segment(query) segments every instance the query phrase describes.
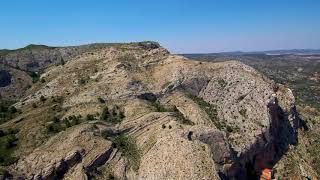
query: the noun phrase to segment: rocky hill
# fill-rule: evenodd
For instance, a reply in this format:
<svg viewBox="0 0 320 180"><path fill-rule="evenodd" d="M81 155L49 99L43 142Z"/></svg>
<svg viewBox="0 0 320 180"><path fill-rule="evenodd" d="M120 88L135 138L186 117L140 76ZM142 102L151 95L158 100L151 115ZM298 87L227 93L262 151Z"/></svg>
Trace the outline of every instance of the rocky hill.
<svg viewBox="0 0 320 180"><path fill-rule="evenodd" d="M124 44L100 45L96 49L89 46L83 50L75 51L74 55L62 56L64 63L58 58L51 65L46 65L46 57L38 62L43 69L17 62L22 69L30 67L35 68L30 70L44 70L39 81L31 86L19 101L6 111L13 113L12 119L0 125L1 151L0 161L4 177L31 179L192 179L253 179L259 177L264 168L274 169L276 177L289 178L318 178L317 174L307 161L300 161L298 175L286 174L283 158L292 147L300 145L299 134L303 131L304 125L296 110L294 97L290 89L275 83L245 64L235 61L217 63L193 61L177 55L173 55L156 43L150 42ZM61 49L53 48L44 51L61 51ZM15 66L6 62L7 66Z"/></svg>
<svg viewBox="0 0 320 180"><path fill-rule="evenodd" d="M87 45L66 47L51 47L43 45L34 45L32 44L20 49L12 50L0 50L0 100L15 101L22 97L26 91L30 88L31 85L39 80L39 75L47 68L51 66L62 64L73 58L89 51L101 49L108 46L117 46L117 44L107 44L99 43Z"/></svg>

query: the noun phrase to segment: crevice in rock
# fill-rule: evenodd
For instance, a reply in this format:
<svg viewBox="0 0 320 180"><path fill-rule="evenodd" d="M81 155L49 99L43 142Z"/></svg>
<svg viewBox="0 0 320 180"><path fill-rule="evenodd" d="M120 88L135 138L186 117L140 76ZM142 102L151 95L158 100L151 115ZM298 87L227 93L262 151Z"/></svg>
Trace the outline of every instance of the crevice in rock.
<svg viewBox="0 0 320 180"><path fill-rule="evenodd" d="M105 164L109 159L113 151L113 148L111 147L108 149L103 153L96 156L96 157L88 166L84 167L85 174L87 175L88 179L92 179L92 172L97 168Z"/></svg>

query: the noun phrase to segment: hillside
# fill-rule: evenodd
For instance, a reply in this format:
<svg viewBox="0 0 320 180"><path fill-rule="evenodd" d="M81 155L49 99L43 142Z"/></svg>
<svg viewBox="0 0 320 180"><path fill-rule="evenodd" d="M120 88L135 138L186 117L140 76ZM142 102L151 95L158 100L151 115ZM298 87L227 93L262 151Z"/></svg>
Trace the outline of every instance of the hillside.
<svg viewBox="0 0 320 180"><path fill-rule="evenodd" d="M12 101L16 101L23 96L26 91L30 88L32 84L40 80L39 76L45 69L56 65L63 64L70 59L85 53L96 49L97 50L110 46L118 46L114 43L102 43L92 44L79 46L61 47L51 47L43 45L34 45L32 44L20 49L12 50L0 50L0 100ZM10 77L4 75L6 74L10 74Z"/></svg>
<svg viewBox="0 0 320 180"><path fill-rule="evenodd" d="M24 92L15 104L4 111L12 115L0 127L1 154L0 159L3 177L8 177L28 179L185 179L253 179L259 177L264 168L274 169L276 177L287 178L318 178L317 173L310 159L295 159L293 166L295 174L285 168L289 154L298 158L294 147L305 148L301 144L301 134L305 133L305 121L299 118L292 91L283 85L277 84L251 67L238 61L219 62L215 63L194 61L181 56L171 54L157 43L151 42L93 45L75 47L70 47L73 53L60 57L49 63L47 54L53 54L67 49L52 48L39 51L39 62L34 59L40 66L29 66L29 58L21 63L19 57L13 65L11 61L2 60L3 64L21 69L21 74L26 71L42 71L40 79Z"/></svg>

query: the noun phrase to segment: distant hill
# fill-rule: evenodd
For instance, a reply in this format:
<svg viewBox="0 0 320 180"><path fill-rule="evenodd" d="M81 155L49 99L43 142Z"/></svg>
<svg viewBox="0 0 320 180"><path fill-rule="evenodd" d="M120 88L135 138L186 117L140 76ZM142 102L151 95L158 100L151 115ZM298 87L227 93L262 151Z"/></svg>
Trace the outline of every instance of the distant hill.
<svg viewBox="0 0 320 180"><path fill-rule="evenodd" d="M200 57L207 56L215 56L220 55L218 56L224 55L229 56L246 55L250 55L255 54L255 55L259 54L266 55L285 55L289 54L300 55L309 55L311 54L320 55L320 49L290 49L286 50L277 50L259 51L250 51L246 52L242 51L221 52L215 53L198 53L182 54L188 57L197 57L202 56Z"/></svg>

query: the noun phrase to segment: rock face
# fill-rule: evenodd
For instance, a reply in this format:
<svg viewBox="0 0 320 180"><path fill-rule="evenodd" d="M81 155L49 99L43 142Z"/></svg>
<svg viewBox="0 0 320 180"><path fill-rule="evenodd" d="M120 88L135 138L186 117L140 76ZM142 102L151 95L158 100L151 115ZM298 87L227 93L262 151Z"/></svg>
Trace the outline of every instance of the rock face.
<svg viewBox="0 0 320 180"><path fill-rule="evenodd" d="M23 111L22 115L0 126L1 128L14 127L21 129L18 134L20 142L25 142L28 146L19 146L15 154L20 156L19 160L8 168L11 174L18 177L52 179L50 178L82 179L94 177L98 179L114 178L123 179L247 179L259 176L262 169L272 168L286 151L289 145L297 143L295 124L299 124L294 107L294 98L290 90L278 85L258 73L252 68L236 61L221 63L197 62L176 55L172 55L156 43L142 43L105 46L69 59L64 65L48 68L42 76L47 82L32 88L28 96L21 99L15 106ZM62 119L75 115L89 118L88 114L100 120L86 121L50 137L44 136L44 130L38 127L44 127L49 123L42 115L53 107L49 102L49 97L63 97L60 111L55 113ZM103 109L107 106L112 109L121 109L125 118L117 124L103 121ZM42 95L48 99L40 108L31 108L32 104L39 103ZM41 137L45 139L42 143L31 144L35 137ZM131 137L120 143L116 139L123 136ZM24 121L16 121L23 117ZM108 114L107 117L114 117Z"/></svg>

